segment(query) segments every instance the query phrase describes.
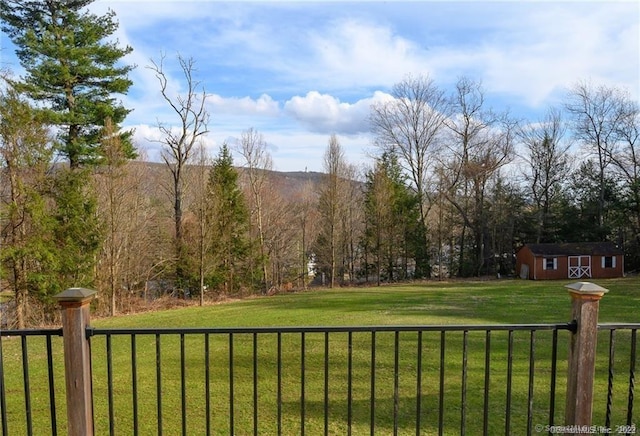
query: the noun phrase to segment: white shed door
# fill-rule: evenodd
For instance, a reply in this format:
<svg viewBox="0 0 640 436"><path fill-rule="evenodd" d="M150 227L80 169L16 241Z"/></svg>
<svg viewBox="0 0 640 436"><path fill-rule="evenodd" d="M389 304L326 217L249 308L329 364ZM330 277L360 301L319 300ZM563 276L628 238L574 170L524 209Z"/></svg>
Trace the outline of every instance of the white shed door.
<svg viewBox="0 0 640 436"><path fill-rule="evenodd" d="M591 278L591 257L587 255L582 255L578 256L568 256L568 278L573 278L578 279L586 277L587 278Z"/></svg>

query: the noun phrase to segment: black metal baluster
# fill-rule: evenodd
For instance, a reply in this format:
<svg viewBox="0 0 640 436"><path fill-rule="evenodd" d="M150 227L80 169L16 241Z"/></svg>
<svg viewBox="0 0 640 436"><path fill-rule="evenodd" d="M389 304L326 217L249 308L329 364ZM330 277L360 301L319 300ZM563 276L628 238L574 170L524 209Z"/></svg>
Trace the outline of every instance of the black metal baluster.
<svg viewBox="0 0 640 436"><path fill-rule="evenodd" d="M258 366L257 343L257 334L255 331L252 338L253 342L253 408L253 425L254 435L258 435Z"/></svg>
<svg viewBox="0 0 640 436"><path fill-rule="evenodd" d="M33 434L32 424L32 415L31 404L30 391L29 368L28 362L27 339L26 335L22 335L21 339L22 359L23 367L24 395L25 401L25 412L27 429L27 434L30 436Z"/></svg>
<svg viewBox="0 0 640 436"><path fill-rule="evenodd" d="M461 436L464 436L466 432L466 410L467 388L468 366L468 332L466 329L463 333L462 367L461 392Z"/></svg>
<svg viewBox="0 0 640 436"><path fill-rule="evenodd" d="M135 334L131 334L131 354L132 376L132 385L133 419L133 431L134 435L138 435L138 412L137 371L136 339Z"/></svg>
<svg viewBox="0 0 640 436"><path fill-rule="evenodd" d="M324 335L324 435L327 436L329 435L328 427L329 403L329 352L329 332L325 332Z"/></svg>
<svg viewBox="0 0 640 436"><path fill-rule="evenodd" d="M282 349L281 332L278 332L277 335L277 434L280 436L282 433Z"/></svg>
<svg viewBox="0 0 640 436"><path fill-rule="evenodd" d="M2 349L2 337L0 334L0 416L2 423L2 436L8 436L8 425L7 421L6 400L5 384L4 371L4 365Z"/></svg>
<svg viewBox="0 0 640 436"><path fill-rule="evenodd" d="M445 330L441 331L440 344L440 364L439 387L439 400L438 423L438 435L441 436L443 435L444 425L444 395L445 373Z"/></svg>
<svg viewBox="0 0 640 436"><path fill-rule="evenodd" d="M393 432L394 436L398 434L399 405L399 331L395 331L394 342L394 402L393 407Z"/></svg>
<svg viewBox="0 0 640 436"><path fill-rule="evenodd" d="M204 347L205 369L205 412L206 416L205 420L206 434L208 436L211 434L211 404L210 381L210 337L209 333L205 333L204 338Z"/></svg>
<svg viewBox="0 0 640 436"><path fill-rule="evenodd" d="M305 332L301 332L301 365L300 369L301 371L301 379L300 402L300 422L301 428L300 432L301 436L304 436L305 432L305 369Z"/></svg>
<svg viewBox="0 0 640 436"><path fill-rule="evenodd" d="M109 434L112 436L115 434L115 417L114 408L113 385L113 367L112 344L112 335L106 335L107 372L107 382L108 404L109 428Z"/></svg>
<svg viewBox="0 0 640 436"><path fill-rule="evenodd" d="M234 366L233 347L233 333L229 333L228 339L229 341L229 381L229 419L230 435L235 435L234 422L234 371L233 364Z"/></svg>
<svg viewBox="0 0 640 436"><path fill-rule="evenodd" d="M557 365L557 356L558 334L558 329L554 327L553 332L552 345L551 370L550 393L549 420L548 421L550 426L554 426L555 408L555 395L556 387Z"/></svg>
<svg viewBox="0 0 640 436"><path fill-rule="evenodd" d="M375 399L376 365L376 332L372 330L371 341L371 376L370 383L371 387L370 396L370 435L374 436L375 432Z"/></svg>
<svg viewBox="0 0 640 436"><path fill-rule="evenodd" d="M162 366L161 355L161 338L160 334L156 333L155 338L156 364L156 397L157 411L157 428L158 436L162 435L163 422L162 401L162 375L161 370Z"/></svg>
<svg viewBox="0 0 640 436"><path fill-rule="evenodd" d="M528 398L527 421L527 435L531 436L532 425L532 421L534 396L534 385L535 363L535 330L530 330L530 339L529 362L529 375Z"/></svg>
<svg viewBox="0 0 640 436"><path fill-rule="evenodd" d="M181 386L181 416L182 432L183 436L187 435L187 416L186 393L186 376L185 341L185 336L182 332L180 335L180 364Z"/></svg>
<svg viewBox="0 0 640 436"><path fill-rule="evenodd" d="M53 367L53 357L51 336L47 334L46 339L47 358L48 368L48 376L49 394L49 398L51 418L51 431L53 436L57 436L57 419L56 415L55 392L54 376Z"/></svg>
<svg viewBox="0 0 640 436"><path fill-rule="evenodd" d="M630 426L634 423L632 422L633 416L634 390L635 386L636 352L637 348L637 329L632 329L631 334L631 343L630 360L629 383L628 403L627 410L627 426ZM632 433L627 433L628 436Z"/></svg>
<svg viewBox="0 0 640 436"><path fill-rule="evenodd" d="M352 431L352 346L352 333L350 330L348 333L348 365L347 372L348 370L347 379L347 435L350 436Z"/></svg>
<svg viewBox="0 0 640 436"><path fill-rule="evenodd" d="M484 394L483 417L483 434L486 436L488 435L489 407L489 400L490 378L490 350L491 334L491 330L487 330L486 333L485 363L485 373Z"/></svg>
<svg viewBox="0 0 640 436"><path fill-rule="evenodd" d="M608 378L607 400L606 404L605 427L610 428L611 426L612 401L613 395L614 364L615 340L615 329L611 329L609 337L609 345Z"/></svg>
<svg viewBox="0 0 640 436"><path fill-rule="evenodd" d="M513 368L513 353L514 331L509 329L508 334L507 366L507 376L506 397L505 436L509 436L511 433L510 425L511 423L511 412L512 390Z"/></svg>
<svg viewBox="0 0 640 436"><path fill-rule="evenodd" d="M416 389L416 436L420 436L421 418L422 387L422 330L418 331L417 346L417 350Z"/></svg>

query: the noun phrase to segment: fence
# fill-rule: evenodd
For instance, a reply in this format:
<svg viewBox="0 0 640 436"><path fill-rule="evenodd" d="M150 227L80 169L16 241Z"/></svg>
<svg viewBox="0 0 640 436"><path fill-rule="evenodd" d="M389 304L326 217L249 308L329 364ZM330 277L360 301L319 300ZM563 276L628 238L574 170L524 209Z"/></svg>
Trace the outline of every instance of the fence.
<svg viewBox="0 0 640 436"><path fill-rule="evenodd" d="M638 324L609 324L597 326L598 299L607 291L585 283L570 286L573 307L571 323L522 325L315 327L228 329L96 329L89 326L88 305L93 292L70 290L60 296L63 313L63 329L2 332L2 337L13 335L20 337L20 347L14 342L11 352L22 364L21 384L6 385L10 374L0 339L0 416L3 434L42 434L44 429L34 426L33 415L48 415L45 429L55 435L66 429L70 435L107 434L518 434L572 432L583 429L566 425L590 426L594 415L592 432L635 434L633 415ZM65 379L66 401L56 395ZM596 353L597 336L607 347ZM35 355L47 365L29 365ZM64 347L64 365L58 361ZM20 395L23 400L8 404Z"/></svg>

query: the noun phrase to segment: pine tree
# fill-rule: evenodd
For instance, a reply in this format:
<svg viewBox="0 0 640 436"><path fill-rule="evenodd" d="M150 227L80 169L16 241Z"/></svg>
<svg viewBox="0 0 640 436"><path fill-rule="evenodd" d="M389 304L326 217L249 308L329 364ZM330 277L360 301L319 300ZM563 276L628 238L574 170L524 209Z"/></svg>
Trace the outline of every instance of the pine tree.
<svg viewBox="0 0 640 436"><path fill-rule="evenodd" d="M233 165L233 161L227 145L223 144L219 154L213 164L208 182L210 202L211 249L215 271L211 280L214 286L221 286L224 292L228 294L235 291L240 283L244 282L243 266L247 263L243 261L249 256L250 242L248 237L249 225L249 216L248 209L238 183L238 174Z"/></svg>
<svg viewBox="0 0 640 436"><path fill-rule="evenodd" d="M407 178L403 173L396 156L386 151L376 162L374 169L367 173L364 204L367 223L366 244L373 258L378 285L382 277L392 280L406 278L412 274L410 270L410 263L416 264L422 245L420 236L418 232L420 228L419 200L416 194L412 192L408 185Z"/></svg>
<svg viewBox="0 0 640 436"><path fill-rule="evenodd" d="M99 155L100 131L106 119L110 118L117 127L129 112L113 95L126 93L132 84L127 75L133 67L120 64L121 59L132 51L131 47L120 48L117 41L113 42L108 40L117 30L118 25L113 10L97 17L86 9L94 0L74 0L62 1L54 0L34 1L0 0L0 17L3 23L2 30L7 33L17 48L16 53L26 74L15 86L39 103L45 122L57 127L59 131L59 153L68 160L71 168L93 163ZM130 138L132 132L123 132L120 137L130 158L135 154Z"/></svg>
<svg viewBox="0 0 640 436"><path fill-rule="evenodd" d="M56 260L55 267L51 271L49 291L50 296L70 287L91 287L94 282L94 268L97 255L102 239L102 232L97 213L97 199L94 190L90 171L82 169L78 170L60 169L56 174L51 195L55 203L55 209L52 214L55 224L53 234L56 250Z"/></svg>
<svg viewBox="0 0 640 436"><path fill-rule="evenodd" d="M51 265L53 246L50 234L53 223L47 209L46 196L48 181L47 173L52 155L47 128L37 117L35 112L15 89L6 82L0 92L0 166L3 170L0 174L0 184L5 190L0 207L2 224L0 262L1 275L14 294L16 305L16 323L18 328L26 328L30 319L29 301L40 298L44 293L44 274Z"/></svg>

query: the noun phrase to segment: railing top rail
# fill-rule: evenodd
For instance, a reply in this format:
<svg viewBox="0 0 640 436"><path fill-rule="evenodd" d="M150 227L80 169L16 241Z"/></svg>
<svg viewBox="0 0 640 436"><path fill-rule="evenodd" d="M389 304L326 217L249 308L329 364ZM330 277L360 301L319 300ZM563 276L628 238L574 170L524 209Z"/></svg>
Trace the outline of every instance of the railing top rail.
<svg viewBox="0 0 640 436"><path fill-rule="evenodd" d="M50 328L46 329L24 329L0 330L0 336L4 336L8 337L13 336L62 336L63 334L62 328Z"/></svg>
<svg viewBox="0 0 640 436"><path fill-rule="evenodd" d="M640 323L599 323L598 325L598 329L601 330L606 330L627 329L636 330L640 329Z"/></svg>
<svg viewBox="0 0 640 436"><path fill-rule="evenodd" d="M89 336L100 335L163 334L197 334L260 333L309 333L340 332L344 333L353 332L380 332L413 331L433 332L448 331L469 331L550 330L575 330L575 325L571 323L552 323L548 324L488 324L466 325L383 325L361 326L285 326L263 327L218 327L170 328L99 328L91 327L87 328ZM45 329L22 329L0 330L0 336L6 337L15 336L62 336L62 328L49 328ZM598 323L598 330L612 330L623 329L640 330L640 323Z"/></svg>
<svg viewBox="0 0 640 436"><path fill-rule="evenodd" d="M311 333L386 332L407 331L412 332L473 331L546 330L564 330L575 331L575 323L557 323L555 324L488 324L466 325L383 325L361 326L292 326L270 327L216 327L208 328L204 327L186 328L116 328L112 329L88 327L87 332L88 336L103 335L129 335L134 334L138 335L151 334L198 334L263 333Z"/></svg>

